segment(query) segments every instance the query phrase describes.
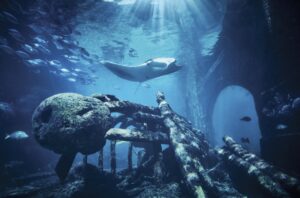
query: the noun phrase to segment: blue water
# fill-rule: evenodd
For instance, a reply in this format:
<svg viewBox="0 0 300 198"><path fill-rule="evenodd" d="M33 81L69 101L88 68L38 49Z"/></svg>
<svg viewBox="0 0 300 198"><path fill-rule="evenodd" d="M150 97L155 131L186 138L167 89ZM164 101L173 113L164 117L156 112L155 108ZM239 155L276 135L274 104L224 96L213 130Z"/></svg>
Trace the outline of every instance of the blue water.
<svg viewBox="0 0 300 198"><path fill-rule="evenodd" d="M11 126L2 128L1 135L18 130L27 131L33 143L30 123L31 115L34 109L42 100L51 95L62 92L75 92L85 95L97 93L112 94L121 99L157 107L155 95L158 91L163 91L169 103L175 111L191 120L196 127L204 128L205 123L198 122L201 116L201 109L198 103L196 81L199 75L200 68L209 68L211 65L203 65L204 59L210 57L213 53L213 48L218 40L222 25L225 3L220 1L201 0L122 0L116 1L110 0L96 1L90 0L73 3L66 1L52 1L52 5L45 1L40 0L32 3L14 1L3 3L0 17L2 25L0 38L1 50L1 82L0 99L13 105L18 117ZM253 100L244 90L235 88L234 92L222 92L216 104L213 119L215 145L220 145L221 138L225 130L230 135L240 138L236 133L245 133L241 136L250 136L255 139L251 145L253 151L259 151L257 140L260 136ZM120 78L104 67L99 61L106 60L125 65L136 65L141 64L147 60L158 57L171 57L176 58L178 64L183 65L183 69L177 72L159 77L142 83L133 82ZM118 161L118 168L126 167L127 143L119 143L117 147ZM17 160L23 155L22 145L17 147L11 144L8 148L14 148L15 155L8 155L6 160ZM239 122L238 118L245 114L254 118L252 124ZM109 141L105 147L105 157L109 158ZM89 157L90 162L97 163L97 154ZM18 19L16 23L4 12L8 12ZM239 101L231 112L232 101ZM49 157L47 161L58 156L48 153ZM105 159L105 167L108 168L109 160ZM208 71L208 75L216 68L212 67ZM40 158L44 156L43 152L37 154ZM82 156L78 155L77 161L81 160ZM28 48L28 44L32 49L32 54ZM247 109L239 108L246 105ZM18 33L12 34L12 29ZM33 59L37 64L32 64ZM54 159L51 163L56 164Z"/></svg>
<svg viewBox="0 0 300 198"><path fill-rule="evenodd" d="M257 154L260 154L260 141L261 135L258 123L258 117L256 111L253 97L249 91L239 86L230 86L222 90L217 99L214 109L212 122L213 122L214 131L213 132L214 142L215 146L221 146L224 144L221 138L226 135L230 136L249 150ZM251 118L250 122L244 121L240 119L246 116ZM243 138L248 138L249 142L245 143L240 140Z"/></svg>

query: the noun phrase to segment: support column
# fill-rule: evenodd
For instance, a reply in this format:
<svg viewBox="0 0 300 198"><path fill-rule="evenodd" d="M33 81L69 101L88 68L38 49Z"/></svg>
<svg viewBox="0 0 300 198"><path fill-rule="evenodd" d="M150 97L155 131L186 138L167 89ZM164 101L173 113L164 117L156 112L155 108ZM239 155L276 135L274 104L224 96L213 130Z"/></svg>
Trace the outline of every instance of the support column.
<svg viewBox="0 0 300 198"><path fill-rule="evenodd" d="M111 161L110 159L111 167L111 172L114 176L116 173L116 141L111 141L110 147Z"/></svg>

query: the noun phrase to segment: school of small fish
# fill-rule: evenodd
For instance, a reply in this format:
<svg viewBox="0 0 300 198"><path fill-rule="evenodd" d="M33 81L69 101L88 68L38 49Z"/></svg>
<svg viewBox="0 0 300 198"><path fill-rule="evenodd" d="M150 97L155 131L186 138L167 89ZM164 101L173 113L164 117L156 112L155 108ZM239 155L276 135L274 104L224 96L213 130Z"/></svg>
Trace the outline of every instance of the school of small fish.
<svg viewBox="0 0 300 198"><path fill-rule="evenodd" d="M97 64L99 58L96 54L91 54L84 48L79 46L79 43L73 39L72 34L81 34L80 32L72 30L72 25L67 23L62 26L59 25L53 21L49 20L54 14L40 5L26 9L16 0L11 0L9 6L0 12L0 23L2 30L0 34L0 57L15 59L18 59L21 64L37 74L43 72L47 72L51 75L55 75L63 78L72 83L77 82L84 84L94 84L98 77L95 75L90 75L93 65ZM23 21L26 17L26 22Z"/></svg>

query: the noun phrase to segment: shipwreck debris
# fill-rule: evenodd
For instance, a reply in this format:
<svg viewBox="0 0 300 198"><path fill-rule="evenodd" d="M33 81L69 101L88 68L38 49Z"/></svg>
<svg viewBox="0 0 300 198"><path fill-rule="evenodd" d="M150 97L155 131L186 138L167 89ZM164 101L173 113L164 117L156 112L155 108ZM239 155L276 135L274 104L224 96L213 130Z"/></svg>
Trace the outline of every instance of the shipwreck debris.
<svg viewBox="0 0 300 198"><path fill-rule="evenodd" d="M144 131L140 131L128 129L122 129L112 128L106 133L105 138L109 140L129 141L134 142L148 142L164 144L170 144L169 139L166 133L158 132Z"/></svg>
<svg viewBox="0 0 300 198"><path fill-rule="evenodd" d="M205 163L203 163L208 156L208 145L207 141L203 138L201 139L197 137L195 131L185 119L183 119L174 112L173 111L166 101L163 93L159 92L157 95L157 101L159 105L159 108L164 119L164 123L169 129L170 143L172 147L175 152L175 156L185 180L186 184L191 190L195 197L206 197L208 193L208 195L220 197L225 195L229 196L242 197L233 187L224 182L224 186L216 185L211 177L207 173L204 168Z"/></svg>
<svg viewBox="0 0 300 198"><path fill-rule="evenodd" d="M268 196L277 197L300 197L300 184L298 179L294 177L290 176L283 172L279 169L263 160L254 154L249 152L245 149L239 144L234 141L231 137L225 136L223 139L225 143L224 148L218 149L217 148L217 152L224 160L248 175L248 179L253 178L257 183L265 192Z"/></svg>
<svg viewBox="0 0 300 198"><path fill-rule="evenodd" d="M56 167L56 172L61 180L65 180L77 152L88 155L99 151L97 174L108 174L116 179L116 188L130 197L149 195L155 192L148 189L162 189L154 193L163 192L164 187L176 190L179 197L184 193L189 197L245 197L231 179L230 174L226 167L228 163L240 169L250 177L255 179L268 196L287 197L299 195L299 184L298 179L288 175L244 149L229 137L224 137L225 147L214 150L210 146L202 132L192 127L191 123L183 117L174 112L167 102L163 93L158 91L157 96L158 107L151 107L120 100L116 96L99 94L88 97L70 93L55 95L42 102L33 115L33 124L35 137L41 145L62 155ZM117 172L116 147L117 141L129 141L128 154L128 168L122 172ZM111 174L104 170L104 160L103 147L106 140L110 140L110 158ZM134 147L144 148L143 152L138 153L138 162L137 167L133 167L132 156ZM168 145L168 149L162 150L162 144ZM83 168L92 166L86 161ZM84 178L82 185L89 180ZM113 117L112 113L118 113Z"/></svg>

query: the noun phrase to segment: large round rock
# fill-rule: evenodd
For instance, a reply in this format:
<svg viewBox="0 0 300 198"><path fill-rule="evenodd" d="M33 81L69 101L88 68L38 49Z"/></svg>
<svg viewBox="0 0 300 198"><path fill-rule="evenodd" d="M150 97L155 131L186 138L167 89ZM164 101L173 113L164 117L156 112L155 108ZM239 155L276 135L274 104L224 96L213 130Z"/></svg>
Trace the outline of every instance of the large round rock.
<svg viewBox="0 0 300 198"><path fill-rule="evenodd" d="M36 109L33 115L32 121L35 138L41 145L57 153L64 154L72 152L80 152L84 154L90 154L95 152L104 146L105 142L104 136L107 130L111 128L112 124L112 120L109 109L99 100L91 97L88 97L73 93L61 93L48 98L41 103Z"/></svg>

